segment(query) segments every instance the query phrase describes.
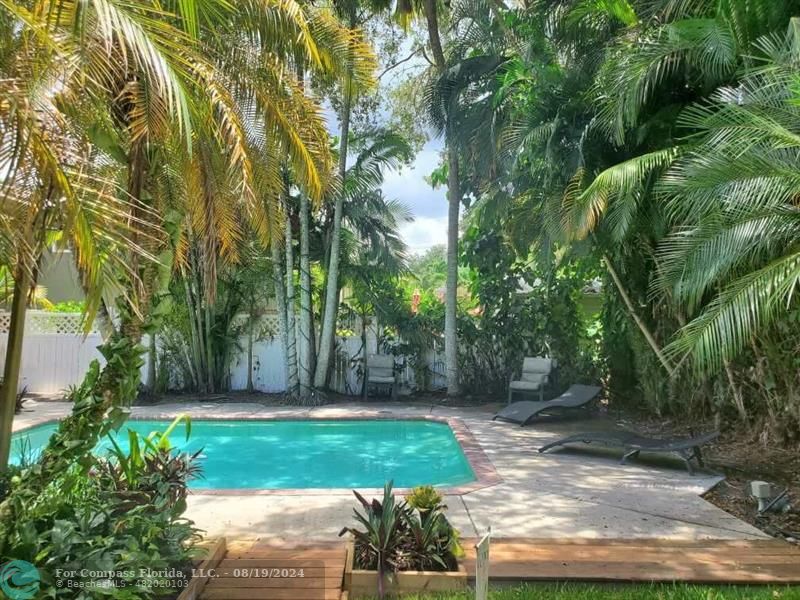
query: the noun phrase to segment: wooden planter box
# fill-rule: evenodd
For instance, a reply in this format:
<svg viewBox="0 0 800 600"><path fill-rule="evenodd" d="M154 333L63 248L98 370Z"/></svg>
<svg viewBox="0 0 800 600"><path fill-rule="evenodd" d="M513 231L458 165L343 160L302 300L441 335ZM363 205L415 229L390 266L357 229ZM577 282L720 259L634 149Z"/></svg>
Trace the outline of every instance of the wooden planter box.
<svg viewBox="0 0 800 600"><path fill-rule="evenodd" d="M446 572L434 571L404 571L391 574L386 580L384 588L387 596L397 596L414 593L464 590L467 586L467 573L464 567L459 563L457 571ZM348 543L344 577L344 588L347 592L350 600L362 598L377 598L378 592L377 571L354 569L354 543L351 539Z"/></svg>
<svg viewBox="0 0 800 600"><path fill-rule="evenodd" d="M177 600L198 600L209 578L208 574L210 570L216 568L224 558L226 553L226 539L223 537L217 540L208 548L208 552L202 562L197 566L198 572L204 576L196 576L191 579L186 588L182 591Z"/></svg>

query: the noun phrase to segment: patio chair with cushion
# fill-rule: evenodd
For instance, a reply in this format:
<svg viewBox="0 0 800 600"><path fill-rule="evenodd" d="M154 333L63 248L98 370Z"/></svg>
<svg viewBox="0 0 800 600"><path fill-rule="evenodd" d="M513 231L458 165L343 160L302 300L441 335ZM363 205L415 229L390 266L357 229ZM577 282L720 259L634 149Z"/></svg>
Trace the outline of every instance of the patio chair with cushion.
<svg viewBox="0 0 800 600"><path fill-rule="evenodd" d="M539 401L543 401L543 390L548 381L554 365L552 359L543 357L526 357L523 362L522 371L519 379L510 382L508 392L508 404L512 403L512 397L514 392L525 393L538 392Z"/></svg>
<svg viewBox="0 0 800 600"><path fill-rule="evenodd" d="M396 380L394 368L395 366L394 356L390 355L372 354L368 356L367 365L367 381L364 391L365 397L368 397L370 387L377 388L388 388L392 397L396 396Z"/></svg>

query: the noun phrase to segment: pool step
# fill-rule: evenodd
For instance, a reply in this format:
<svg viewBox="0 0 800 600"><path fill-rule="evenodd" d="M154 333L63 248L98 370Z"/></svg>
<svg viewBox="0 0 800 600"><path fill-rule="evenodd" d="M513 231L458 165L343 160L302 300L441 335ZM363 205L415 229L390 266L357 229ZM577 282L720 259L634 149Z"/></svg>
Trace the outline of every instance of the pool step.
<svg viewBox="0 0 800 600"><path fill-rule="evenodd" d="M345 544L339 543L289 544L281 541L259 540L240 540L228 542L224 556L215 568L215 576L209 578L200 596L202 600L340 600L346 557Z"/></svg>

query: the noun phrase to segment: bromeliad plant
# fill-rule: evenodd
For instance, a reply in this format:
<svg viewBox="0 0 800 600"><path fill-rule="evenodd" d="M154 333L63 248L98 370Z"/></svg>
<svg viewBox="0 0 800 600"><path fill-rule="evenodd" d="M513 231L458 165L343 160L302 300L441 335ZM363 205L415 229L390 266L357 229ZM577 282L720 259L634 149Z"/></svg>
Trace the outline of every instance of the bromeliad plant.
<svg viewBox="0 0 800 600"><path fill-rule="evenodd" d="M354 494L363 508L363 513L354 508L355 519L363 526L363 530L350 527L343 528L339 535L350 533L354 539L355 552L354 561L358 568L377 571L379 598L385 597L385 578L396 571L429 570L442 571L455 570L457 566L456 558L461 553L458 541L458 533L450 524L444 514L445 507L439 494L430 486L416 489L409 497L409 501L397 501L392 491L393 483L389 481L384 486L383 499L368 501L355 490Z"/></svg>

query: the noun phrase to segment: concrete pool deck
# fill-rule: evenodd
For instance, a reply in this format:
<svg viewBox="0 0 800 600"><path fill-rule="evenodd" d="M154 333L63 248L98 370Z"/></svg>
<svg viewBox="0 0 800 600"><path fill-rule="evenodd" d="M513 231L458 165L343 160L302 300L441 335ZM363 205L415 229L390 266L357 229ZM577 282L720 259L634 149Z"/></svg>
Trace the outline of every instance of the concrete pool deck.
<svg viewBox="0 0 800 600"><path fill-rule="evenodd" d="M575 449L539 455L536 448L586 426L585 421L543 421L524 428L508 423L492 422L489 408L456 408L397 402L357 402L310 408L267 406L256 403L224 403L191 401L133 408L134 418L167 418L184 412L195 418L259 419L263 418L345 418L349 417L420 418L432 416L444 419L458 418L469 430L498 474L500 482L468 493L446 496L449 518L465 537L478 537L491 526L494 537L577 538L760 539L767 535L704 500L699 496L723 479L719 476L703 472L690 476L679 461L656 461L645 458L622 466L618 464L619 453L608 453L593 447L591 452ZM217 495L191 494L187 516L210 536L224 535L231 538L335 539L342 527L351 524L355 500L350 490L330 490L322 494ZM70 411L67 402L26 402L25 411L15 418L14 431L62 417Z"/></svg>

